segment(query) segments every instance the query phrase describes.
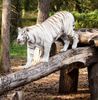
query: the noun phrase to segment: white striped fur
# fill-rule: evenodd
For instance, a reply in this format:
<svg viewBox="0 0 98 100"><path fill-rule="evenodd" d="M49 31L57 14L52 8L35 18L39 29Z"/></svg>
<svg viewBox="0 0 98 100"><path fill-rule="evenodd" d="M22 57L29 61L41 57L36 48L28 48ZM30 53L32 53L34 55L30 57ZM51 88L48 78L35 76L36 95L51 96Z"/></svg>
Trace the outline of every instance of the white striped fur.
<svg viewBox="0 0 98 100"><path fill-rule="evenodd" d="M37 47L39 48L40 46L43 50L43 54L41 59L39 60L42 62L48 62L50 50L52 43L60 37L62 37L62 38L64 42L64 48L60 51L65 51L67 50L70 43L71 38L73 40L72 49L76 48L78 43L78 34L75 33L73 29L74 29L74 18L72 14L68 12L64 11L60 12L58 12L54 15L48 18L47 20L40 24L35 24L37 25L22 28L18 28L18 35L17 40L20 44L24 44L27 40L27 56L28 54L27 60L27 64L30 64L27 66L30 66L32 62L33 56L35 54L31 54L34 53L34 48Z"/></svg>

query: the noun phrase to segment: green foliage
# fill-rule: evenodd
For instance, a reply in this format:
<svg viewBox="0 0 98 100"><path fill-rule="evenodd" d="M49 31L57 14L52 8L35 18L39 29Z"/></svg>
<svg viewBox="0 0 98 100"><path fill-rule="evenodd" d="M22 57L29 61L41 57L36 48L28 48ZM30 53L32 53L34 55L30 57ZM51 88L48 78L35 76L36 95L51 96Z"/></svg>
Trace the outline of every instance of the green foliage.
<svg viewBox="0 0 98 100"><path fill-rule="evenodd" d="M94 10L98 8L98 0L53 0L52 4L51 2L51 8L50 6L51 11L55 11L54 12L61 10L73 11L77 11L81 13L82 12L88 12Z"/></svg>
<svg viewBox="0 0 98 100"><path fill-rule="evenodd" d="M35 24L36 22L36 17L32 18L30 18L26 19L28 18L23 18L22 21L22 26L30 26Z"/></svg>
<svg viewBox="0 0 98 100"><path fill-rule="evenodd" d="M73 12L73 13L75 17L76 23L75 22L76 29L83 28L98 28L98 10L93 11L88 13L83 13Z"/></svg>
<svg viewBox="0 0 98 100"><path fill-rule="evenodd" d="M92 10L94 10L98 8L98 0L52 0L50 10L55 12L61 10L67 10L72 11L75 10L73 11L84 12L88 12ZM37 10L38 0L21 0L22 4L21 2L22 6L22 10L23 9L26 11L33 11Z"/></svg>
<svg viewBox="0 0 98 100"><path fill-rule="evenodd" d="M35 11L37 8L38 0L21 0L22 4L22 9L24 9L26 11Z"/></svg>
<svg viewBox="0 0 98 100"><path fill-rule="evenodd" d="M27 12L26 12L24 16L21 20L22 24L22 26L27 26L34 25L36 23L37 17L37 12L35 11L31 11L33 12L29 11Z"/></svg>
<svg viewBox="0 0 98 100"><path fill-rule="evenodd" d="M90 0L91 2L91 6L92 10L97 9L98 9L98 0Z"/></svg>
<svg viewBox="0 0 98 100"><path fill-rule="evenodd" d="M21 58L25 58L26 56L26 46L25 45L21 46L22 45L16 44L15 42L11 44L10 47L10 54L11 58L17 57L18 59L18 57Z"/></svg>
<svg viewBox="0 0 98 100"><path fill-rule="evenodd" d="M13 41L17 36L17 27L21 26L21 9L22 11L21 4L21 0L11 0L11 11L10 16L11 14L10 23L10 41Z"/></svg>

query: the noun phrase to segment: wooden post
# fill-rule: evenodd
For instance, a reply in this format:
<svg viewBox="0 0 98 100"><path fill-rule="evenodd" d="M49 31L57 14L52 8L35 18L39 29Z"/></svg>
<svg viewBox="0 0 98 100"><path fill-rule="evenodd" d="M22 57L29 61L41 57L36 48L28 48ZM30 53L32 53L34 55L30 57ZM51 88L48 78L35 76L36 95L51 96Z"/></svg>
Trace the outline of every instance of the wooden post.
<svg viewBox="0 0 98 100"><path fill-rule="evenodd" d="M78 80L79 69L76 69L76 68L70 71L71 72L66 72L68 71L63 67L60 71L60 75L59 84L59 93L61 94L65 94L73 92L77 92ZM57 41L56 43L55 41L56 48L55 52L56 50L56 53L60 52L60 51L63 47L63 45L61 41ZM73 68L76 66L72 65L70 66Z"/></svg>
<svg viewBox="0 0 98 100"><path fill-rule="evenodd" d="M72 70L72 71L67 73L66 69L64 67L60 70L60 74L59 87L59 93L61 94L65 94L75 92L77 92L78 83L78 79L79 69L76 69L76 68ZM74 66L73 65L73 67L74 67Z"/></svg>
<svg viewBox="0 0 98 100"><path fill-rule="evenodd" d="M89 86L91 95L91 99L89 100L98 100L98 63L97 63L93 65L88 67L88 72Z"/></svg>

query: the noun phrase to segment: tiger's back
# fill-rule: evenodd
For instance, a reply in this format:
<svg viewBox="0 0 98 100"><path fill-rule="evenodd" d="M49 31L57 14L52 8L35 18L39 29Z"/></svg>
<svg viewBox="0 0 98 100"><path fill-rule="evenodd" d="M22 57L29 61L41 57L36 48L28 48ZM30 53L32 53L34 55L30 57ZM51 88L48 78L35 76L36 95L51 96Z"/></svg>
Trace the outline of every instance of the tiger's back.
<svg viewBox="0 0 98 100"><path fill-rule="evenodd" d="M49 34L50 34L54 37L52 38L56 38L56 39L62 35L62 33L66 33L64 34L68 35L72 34L69 32L69 27L72 27L74 24L74 18L72 14L68 12L64 11L60 11L62 12L57 12L57 13L50 17L45 21L41 24L44 28L45 30L46 28L48 32L46 33Z"/></svg>
<svg viewBox="0 0 98 100"><path fill-rule="evenodd" d="M37 39L41 38L39 39L47 41L49 42L52 42L58 39L62 34L69 35L73 36L74 34L75 33L69 30L73 30L74 20L74 18L72 14L68 12L64 11L60 11L62 12L57 12L57 13L50 17L46 20L40 24L37 24L33 26L35 27L31 27L31 31L33 31L33 33L31 32L35 38L40 37ZM35 40L37 40L36 38Z"/></svg>

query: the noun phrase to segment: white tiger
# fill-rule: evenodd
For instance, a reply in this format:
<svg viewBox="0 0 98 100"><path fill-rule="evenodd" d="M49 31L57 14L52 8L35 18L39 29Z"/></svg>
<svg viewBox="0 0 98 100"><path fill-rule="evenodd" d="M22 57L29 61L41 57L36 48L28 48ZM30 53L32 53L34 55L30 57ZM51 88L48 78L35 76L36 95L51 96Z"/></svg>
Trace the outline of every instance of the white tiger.
<svg viewBox="0 0 98 100"><path fill-rule="evenodd" d="M72 49L75 49L76 48L79 41L78 38L78 34L75 33L73 29L74 29L74 18L72 14L68 12L64 11L60 12L58 12L52 16L47 19L47 20L40 24L35 24L37 25L22 28L18 28L18 35L17 39L18 43L23 44L27 42L27 62L26 67L28 67L32 64L32 60L34 55L34 50L37 50L34 48L39 47L37 48L41 47L42 49L43 55L39 55L42 56L40 59L41 62L48 62L49 58L50 49L52 44L56 40L60 37L62 36L62 40L64 41L64 46L62 50L60 51L66 51L68 49L70 42L71 38L73 40Z"/></svg>

